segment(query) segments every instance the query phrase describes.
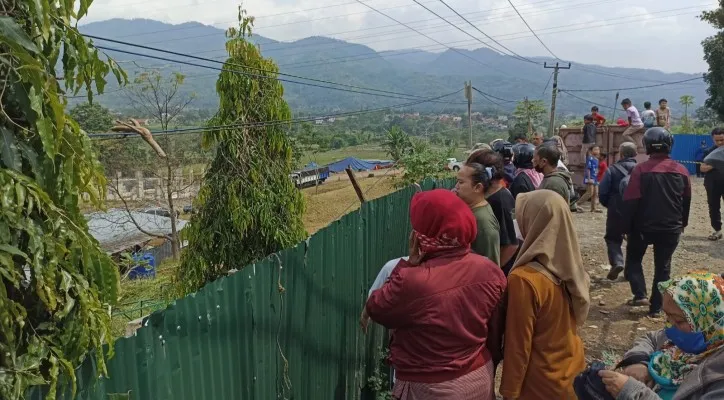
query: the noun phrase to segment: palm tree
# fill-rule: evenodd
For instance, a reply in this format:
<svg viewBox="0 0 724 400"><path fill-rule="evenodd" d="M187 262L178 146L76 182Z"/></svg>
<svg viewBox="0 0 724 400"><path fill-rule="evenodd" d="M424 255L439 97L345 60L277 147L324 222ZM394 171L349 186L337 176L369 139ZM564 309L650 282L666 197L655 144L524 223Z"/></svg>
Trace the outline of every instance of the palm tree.
<svg viewBox="0 0 724 400"><path fill-rule="evenodd" d="M383 145L387 148L388 155L396 162L398 161L410 150L411 144L409 136L397 126L392 126L387 132L386 138Z"/></svg>
<svg viewBox="0 0 724 400"><path fill-rule="evenodd" d="M679 101L681 105L685 107L685 113L684 118L682 122L682 126L686 128L689 128L689 123L688 110L690 105L691 107L694 103L694 97L690 95L685 95L681 96Z"/></svg>

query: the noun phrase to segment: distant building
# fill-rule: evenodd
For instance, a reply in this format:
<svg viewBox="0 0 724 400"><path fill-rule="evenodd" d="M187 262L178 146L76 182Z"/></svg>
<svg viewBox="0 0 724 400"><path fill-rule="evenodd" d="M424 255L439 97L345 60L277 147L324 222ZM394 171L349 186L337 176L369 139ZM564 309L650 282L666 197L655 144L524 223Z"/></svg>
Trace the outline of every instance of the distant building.
<svg viewBox="0 0 724 400"><path fill-rule="evenodd" d="M498 117L498 121L507 122L508 120L508 116L506 115L499 115Z"/></svg>
<svg viewBox="0 0 724 400"><path fill-rule="evenodd" d="M460 122L462 121L462 117L456 116L452 118L453 122Z"/></svg>
<svg viewBox="0 0 724 400"><path fill-rule="evenodd" d="M315 124L320 124L320 125L324 123L324 119L322 118L319 118L315 119Z"/></svg>

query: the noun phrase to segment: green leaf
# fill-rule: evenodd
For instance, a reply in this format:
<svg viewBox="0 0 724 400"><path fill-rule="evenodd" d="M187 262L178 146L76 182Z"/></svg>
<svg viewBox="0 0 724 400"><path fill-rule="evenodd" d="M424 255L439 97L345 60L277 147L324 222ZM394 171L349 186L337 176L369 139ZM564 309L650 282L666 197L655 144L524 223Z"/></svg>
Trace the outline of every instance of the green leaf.
<svg viewBox="0 0 724 400"><path fill-rule="evenodd" d="M0 159L6 168L8 168L20 171L22 166L22 162L14 134L9 130L4 127L0 127L0 141L2 148L0 154Z"/></svg>
<svg viewBox="0 0 724 400"><path fill-rule="evenodd" d="M0 17L0 39L2 39L3 44L6 44L16 51L22 51L21 49L36 55L40 53L37 47L17 23L9 17L2 16L4 17Z"/></svg>

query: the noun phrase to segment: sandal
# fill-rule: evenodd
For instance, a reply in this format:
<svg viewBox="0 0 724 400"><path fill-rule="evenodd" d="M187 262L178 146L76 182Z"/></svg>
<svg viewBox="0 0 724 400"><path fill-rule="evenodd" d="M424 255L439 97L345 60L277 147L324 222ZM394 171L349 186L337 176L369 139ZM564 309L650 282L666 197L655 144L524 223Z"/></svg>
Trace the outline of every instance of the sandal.
<svg viewBox="0 0 724 400"><path fill-rule="evenodd" d="M649 300L644 298L645 299L632 299L627 301L626 304L627 306L636 307L646 306L650 306L650 304Z"/></svg>
<svg viewBox="0 0 724 400"><path fill-rule="evenodd" d="M715 232L714 232L710 235L709 235L707 239L711 241L715 241L720 240L723 238L723 234L722 231L717 231Z"/></svg>

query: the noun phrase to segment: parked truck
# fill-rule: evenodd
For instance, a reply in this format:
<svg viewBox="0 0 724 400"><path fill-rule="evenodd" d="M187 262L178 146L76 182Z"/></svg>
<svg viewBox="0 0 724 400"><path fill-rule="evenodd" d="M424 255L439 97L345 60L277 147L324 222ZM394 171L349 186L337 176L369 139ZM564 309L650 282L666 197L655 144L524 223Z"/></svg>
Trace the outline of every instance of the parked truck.
<svg viewBox="0 0 724 400"><path fill-rule="evenodd" d="M300 170L294 171L290 174L290 178L295 185L299 188L302 188L321 184L329 178L330 172L328 166L318 167L311 167Z"/></svg>
<svg viewBox="0 0 724 400"><path fill-rule="evenodd" d="M579 188L583 188L583 182L585 162L585 157L581 157L581 151L583 135L581 127L561 127L559 133L568 151L568 168L572 175L574 184ZM601 148L601 152L608 154L606 162L609 166L619 160L618 153L619 146L624 142L623 133L627 128L614 125L601 126L597 128L596 142ZM643 127L631 136L637 145L638 151L637 162L647 161L648 157L642 144L642 140L645 130Z"/></svg>

